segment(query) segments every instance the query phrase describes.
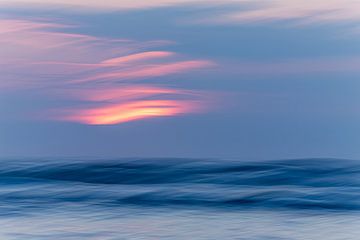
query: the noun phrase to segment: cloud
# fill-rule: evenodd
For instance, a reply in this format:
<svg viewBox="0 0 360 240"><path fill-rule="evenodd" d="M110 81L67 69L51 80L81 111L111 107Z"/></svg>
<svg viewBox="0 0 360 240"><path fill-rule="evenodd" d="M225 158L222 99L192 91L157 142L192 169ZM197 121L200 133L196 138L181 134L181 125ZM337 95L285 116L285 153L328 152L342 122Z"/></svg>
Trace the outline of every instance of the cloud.
<svg viewBox="0 0 360 240"><path fill-rule="evenodd" d="M109 59L101 62L101 64L111 66L115 66L121 64L131 63L133 62L151 59L168 57L173 55L175 54L171 52L161 51L152 51L150 52L146 52L134 54L129 55L115 58Z"/></svg>
<svg viewBox="0 0 360 240"><path fill-rule="evenodd" d="M153 65L147 64L133 67L125 69L115 70L110 72L108 71L103 73L95 74L86 78L82 78L74 81L74 83L94 81L101 80L101 81L108 80L114 80L118 81L134 79L145 79L151 77L158 77L173 74L179 73L193 69L205 67L209 67L215 65L209 61L203 61L197 60L199 61L184 61L172 63L152 64Z"/></svg>
<svg viewBox="0 0 360 240"><path fill-rule="evenodd" d="M197 102L188 100L184 101L168 100L139 100L137 101L132 101L128 103L109 104L104 106L86 109L78 109L63 110L63 114L56 118L66 121L78 122L93 125L102 125L117 124L137 120L148 118L157 117L173 116L193 112L199 111Z"/></svg>
<svg viewBox="0 0 360 240"><path fill-rule="evenodd" d="M212 0L149 0L145 1L123 0L109 0L105 1L89 0L54 0L50 1L44 0L3 0L0 2L0 6L11 6L44 7L49 7L58 6L66 8L70 8L73 10L86 10L84 9L91 10L104 11L123 10L142 9L164 7L171 6L175 6L187 4L206 4L210 3L217 4L218 1ZM226 2L230 0L225 0Z"/></svg>
<svg viewBox="0 0 360 240"><path fill-rule="evenodd" d="M225 0L221 1L209 0L149 0L145 1L123 0L110 0L106 1L88 0L54 0L50 1L46 0L1 0L0 7L30 7L34 8L47 7L63 7L66 9L82 11L86 9L93 11L105 11L143 9L165 7L177 7L181 6L194 7L204 8L205 16L204 22L231 23L244 23L292 20L301 23L360 22L360 1L356 0L319 0L315 1L293 0ZM209 6L215 7L215 9L221 9L221 11L208 11ZM188 22L198 22L196 20Z"/></svg>
<svg viewBox="0 0 360 240"><path fill-rule="evenodd" d="M174 52L164 51L152 51L147 49L162 46L166 41L157 41L141 42L125 39L105 39L79 34L71 34L64 32L67 26L57 24L7 19L1 20L0 43L4 51L0 51L0 67L2 74L0 82L0 91L28 89L64 102L71 101L71 107L64 106L59 108L46 110L45 118L60 121L69 121L87 124L115 124L147 118L202 112L208 93L201 91L179 89L175 87L166 87L166 79L157 79L156 84L151 82L152 78L183 73L212 66L213 62L206 60L191 60L185 59ZM172 82L172 86L177 84Z"/></svg>
<svg viewBox="0 0 360 240"><path fill-rule="evenodd" d="M257 3L253 8L243 11L237 11L228 13L222 16L219 21L233 23L259 22L274 21L293 20L299 23L318 23L341 22L356 22L360 21L360 1L354 0L320 0L314 1L292 0L270 0L268 1L253 1Z"/></svg>
<svg viewBox="0 0 360 240"><path fill-rule="evenodd" d="M86 89L86 88L70 90L67 91L67 94L75 97L82 100L98 102L105 101L116 101L120 100L127 101L135 99L149 97L157 95L174 95L172 94L181 95L196 95L196 92L189 90L184 90L162 87L151 85L142 85L138 84L134 86L119 86L114 88L108 89L105 91L102 89L90 88Z"/></svg>

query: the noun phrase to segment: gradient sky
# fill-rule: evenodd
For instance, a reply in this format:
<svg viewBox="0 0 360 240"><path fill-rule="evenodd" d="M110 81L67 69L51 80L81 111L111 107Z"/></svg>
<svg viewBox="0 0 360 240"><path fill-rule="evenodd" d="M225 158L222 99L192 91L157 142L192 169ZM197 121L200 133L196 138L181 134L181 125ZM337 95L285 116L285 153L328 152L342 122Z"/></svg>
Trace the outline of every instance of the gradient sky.
<svg viewBox="0 0 360 240"><path fill-rule="evenodd" d="M0 0L0 157L191 157L232 158L251 160L315 157L327 157L360 159L360 1L354 0L226 0L222 1L204 0L149 0L145 1L119 0L98 1L92 0Z"/></svg>

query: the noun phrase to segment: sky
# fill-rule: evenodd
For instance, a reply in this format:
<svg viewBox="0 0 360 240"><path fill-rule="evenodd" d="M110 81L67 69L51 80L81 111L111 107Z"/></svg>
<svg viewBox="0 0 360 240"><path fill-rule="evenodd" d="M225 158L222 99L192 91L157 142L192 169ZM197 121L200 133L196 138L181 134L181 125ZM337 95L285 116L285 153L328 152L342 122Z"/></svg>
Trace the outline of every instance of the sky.
<svg viewBox="0 0 360 240"><path fill-rule="evenodd" d="M221 1L207 0L149 0L145 1L119 0L98 1L92 0L0 0L0 157L80 157L103 158L142 157L179 157L254 160L322 157L360 159L360 83L360 1L354 0L225 0Z"/></svg>

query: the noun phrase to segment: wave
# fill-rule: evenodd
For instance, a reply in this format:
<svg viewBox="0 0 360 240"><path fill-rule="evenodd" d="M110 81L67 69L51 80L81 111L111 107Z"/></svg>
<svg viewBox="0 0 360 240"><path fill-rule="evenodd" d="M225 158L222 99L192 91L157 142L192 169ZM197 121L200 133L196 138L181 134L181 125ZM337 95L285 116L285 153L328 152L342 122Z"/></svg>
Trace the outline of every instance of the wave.
<svg viewBox="0 0 360 240"><path fill-rule="evenodd" d="M12 212L27 209L50 208L58 206L68 206L72 204L113 208L133 206L138 207L214 208L219 209L322 210L335 211L360 211L360 162L356 161L333 159L308 159L249 162L210 160L176 159L133 159L130 160L84 161L76 160L32 160L2 161L0 168L0 207Z"/></svg>

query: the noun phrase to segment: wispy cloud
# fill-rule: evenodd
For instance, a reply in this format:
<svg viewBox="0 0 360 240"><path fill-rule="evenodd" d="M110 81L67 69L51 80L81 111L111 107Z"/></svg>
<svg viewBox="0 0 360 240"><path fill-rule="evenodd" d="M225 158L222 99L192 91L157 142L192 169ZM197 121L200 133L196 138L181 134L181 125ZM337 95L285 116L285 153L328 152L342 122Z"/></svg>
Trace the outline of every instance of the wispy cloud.
<svg viewBox="0 0 360 240"><path fill-rule="evenodd" d="M360 1L354 0L320 0L314 1L292 0L271 0L267 1L261 0L256 0L254 7L246 10L230 12L222 16L219 21L233 23L256 22L272 21L293 20L299 23L318 23L341 22L347 22L360 21Z"/></svg>
<svg viewBox="0 0 360 240"><path fill-rule="evenodd" d="M206 61L180 61L182 62L169 63L155 64L149 65L151 64L146 64L137 66L133 66L129 68L110 71L108 71L90 76L85 78L81 78L74 81L74 83L94 81L98 80L103 81L113 80L118 81L134 79L145 79L151 77L158 77L182 72L193 69L212 66L213 63Z"/></svg>
<svg viewBox="0 0 360 240"><path fill-rule="evenodd" d="M214 0L149 0L145 1L123 0L109 0L105 1L87 0L54 0L50 1L44 0L2 0L0 3L3 6L12 6L16 5L27 6L43 7L60 6L73 8L78 7L82 7L86 9L98 10L102 11L105 10L117 10L138 9L151 8L171 6L177 5L188 4L192 4L196 3L198 4L203 3L207 4L211 2L212 3L218 2ZM225 2L229 2L232 0L225 0ZM79 10L78 8L74 10ZM236 0L241 1L243 0Z"/></svg>
<svg viewBox="0 0 360 240"><path fill-rule="evenodd" d="M209 6L218 7L222 9L221 14L210 12L204 21L208 22L229 23L242 23L271 21L288 20L293 20L300 23L360 22L360 1L356 0L319 0L315 1L293 0L225 0L221 1L209 0L150 0L144 1L122 0L110 0L106 1L86 0L54 0L50 1L44 0L1 0L0 6L5 7L17 6L37 8L42 7L50 7L54 6L67 8L73 11L82 11L88 9L92 11L102 11L127 10L152 8L181 6L194 7L192 6L203 7L208 10ZM226 7L231 5L231 8Z"/></svg>
<svg viewBox="0 0 360 240"><path fill-rule="evenodd" d="M115 66L121 64L125 64L140 61L151 59L168 57L173 55L175 54L171 52L161 51L152 51L150 52L145 52L123 56L106 60L101 62L101 64L111 66Z"/></svg>
<svg viewBox="0 0 360 240"><path fill-rule="evenodd" d="M49 109L46 118L63 121L70 121L88 124L116 124L140 119L199 112L203 108L207 92L165 87L166 79L157 80L157 84L151 83L152 78L182 73L210 66L214 64L207 60L187 60L173 52L165 51L151 51L147 49L162 45L163 41L140 42L124 39L103 39L91 36L79 34L70 34L58 30L67 26L55 24L16 20L0 20L0 26L4 26L0 32L0 43L4 51L0 52L0 65L2 76L0 83L0 91L6 89L40 89L42 93L49 93L54 98L63 98L77 102L70 107L65 107L58 109ZM172 82L172 87L176 84Z"/></svg>

